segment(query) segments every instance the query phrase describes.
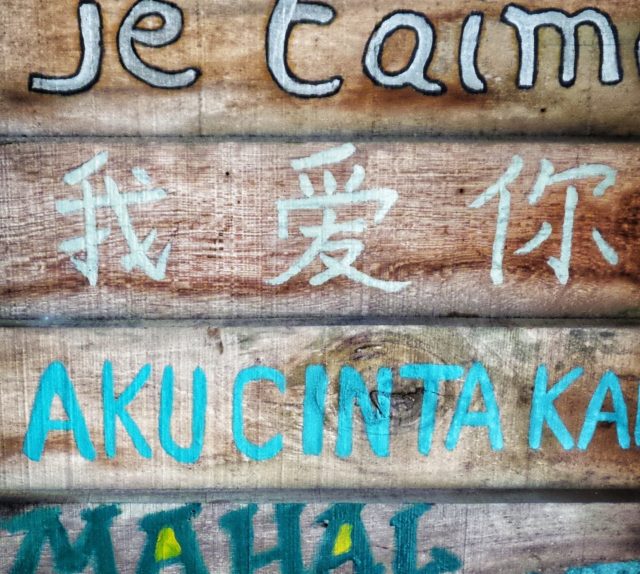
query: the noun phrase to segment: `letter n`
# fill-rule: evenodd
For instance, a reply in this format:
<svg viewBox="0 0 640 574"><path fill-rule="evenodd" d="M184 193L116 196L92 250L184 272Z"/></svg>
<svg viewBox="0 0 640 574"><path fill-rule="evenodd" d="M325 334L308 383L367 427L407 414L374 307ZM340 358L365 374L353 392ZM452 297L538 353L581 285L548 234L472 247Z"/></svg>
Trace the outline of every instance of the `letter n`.
<svg viewBox="0 0 640 574"><path fill-rule="evenodd" d="M340 388L338 422L338 433L336 445L336 454L342 458L350 457L352 451L353 415L353 406L356 399L360 408L366 429L367 436L373 452L379 457L389 457L389 442L392 383L392 373L390 369L383 367L378 370L377 380L378 386L377 401L373 400L360 373L355 369L349 366L343 366L340 373Z"/></svg>

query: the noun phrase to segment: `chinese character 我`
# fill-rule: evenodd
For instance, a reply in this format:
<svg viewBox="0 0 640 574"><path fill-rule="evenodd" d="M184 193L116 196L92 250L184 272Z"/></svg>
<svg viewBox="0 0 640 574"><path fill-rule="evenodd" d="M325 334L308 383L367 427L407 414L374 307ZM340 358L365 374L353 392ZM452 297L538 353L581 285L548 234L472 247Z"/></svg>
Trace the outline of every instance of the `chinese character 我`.
<svg viewBox="0 0 640 574"><path fill-rule="evenodd" d="M82 211L84 216L84 236L73 238L62 242L59 246L60 251L70 256L72 264L81 274L87 278L91 286L96 286L98 281L99 253L98 246L111 234L111 229L97 227L97 211L101 208L111 208L115 214L122 234L130 252L121 258L121 264L128 273L138 266L149 278L158 281L164 279L168 259L171 248L170 242L165 245L155 264L150 260L148 252L157 236L157 230L153 228L144 240L140 241L133 227L128 210L128 205L139 205L159 201L166 196L165 190L152 187L150 175L140 167L132 168L132 173L137 182L144 186L143 191L132 191L121 193L117 183L109 176L103 176L105 195L96 196L88 179L106 165L108 158L108 152L101 152L84 164L66 174L62 180L68 185L80 185L82 190L82 199L64 199L56 202L57 211L61 214L66 215ZM83 259L77 256L81 252L85 254Z"/></svg>

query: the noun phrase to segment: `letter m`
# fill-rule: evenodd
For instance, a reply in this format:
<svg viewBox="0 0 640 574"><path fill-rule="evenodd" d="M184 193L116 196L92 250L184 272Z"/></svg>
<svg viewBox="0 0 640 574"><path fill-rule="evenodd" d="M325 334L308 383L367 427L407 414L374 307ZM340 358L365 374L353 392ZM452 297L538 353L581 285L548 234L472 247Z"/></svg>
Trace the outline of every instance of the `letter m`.
<svg viewBox="0 0 640 574"><path fill-rule="evenodd" d="M25 513L0 521L0 528L12 533L26 532L23 538L10 574L33 574L37 572L42 550L47 540L50 545L54 571L75 574L84 572L90 562L96 574L117 574L116 566L110 528L113 518L121 513L115 505L84 509L80 514L86 525L73 544L70 543L68 534L60 520L60 509L53 507L38 507Z"/></svg>
<svg viewBox="0 0 640 574"><path fill-rule="evenodd" d="M623 75L619 57L617 29L607 14L594 8L587 8L570 15L561 10L554 9L529 11L515 4L509 4L502 13L502 21L516 28L519 43L520 57L520 65L518 81L518 87L522 89L531 89L536 82L538 69L538 30L543 27L555 28L562 36L562 50L559 81L563 87L570 87L575 83L578 64L578 28L583 25L589 25L594 28L599 41L600 51L600 80L602 84L613 85L621 81Z"/></svg>

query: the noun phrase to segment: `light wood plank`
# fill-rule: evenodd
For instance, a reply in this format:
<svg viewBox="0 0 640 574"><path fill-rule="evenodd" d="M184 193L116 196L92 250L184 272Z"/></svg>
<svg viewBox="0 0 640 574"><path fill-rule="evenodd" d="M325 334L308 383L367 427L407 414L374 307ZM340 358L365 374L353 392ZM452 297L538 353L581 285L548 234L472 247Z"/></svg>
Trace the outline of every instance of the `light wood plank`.
<svg viewBox="0 0 640 574"><path fill-rule="evenodd" d="M303 505L299 526L283 536L288 552L300 546L304 566L310 568L318 562L323 542L329 541L329 547L335 547L336 525L353 524L352 543L358 528L366 532L364 541L353 547L362 555L369 550L376 563L382 564L385 572L402 572L394 567L394 559L415 556L417 567L433 562L432 550L441 559L439 572L461 572L477 574L507 574L535 572L546 574L635 574L640 566L639 553L640 506L633 504L614 505L606 504L580 505L547 504L531 505L435 505L417 517L417 536L415 549L409 542L397 547L394 527L389 523L395 515L409 509L409 505L370 504L356 510L361 519L360 524L330 515L335 506L318 504ZM194 518L180 521L174 515L186 506L150 504L118 504L107 538L112 540L114 552L106 554L115 561L117 572L148 572L148 568L138 569L145 546L160 548L168 556L175 554L175 546L165 533L158 544L158 531L144 532L141 521L160 521L165 528L187 525L187 531L195 532L195 541L191 544L179 531L175 539L181 546L178 558L201 558L201 567L190 572L242 572L232 562L278 545L275 506L260 505L250 523L255 539L253 548L237 532L222 528L220 523L238 522L247 505L218 503L194 506ZM81 511L97 508L68 505L60 507L3 508L3 527L0 531L0 566L5 573L17 564L17 553L26 540L22 531L11 534L3 529L38 512L61 510L59 519L73 543L86 524L80 517ZM46 542L40 557L38 572L57 573L50 544ZM354 572L369 574L374 570L361 562ZM276 561L263 571L283 572L280 562ZM106 574L106 567L96 566L94 560L94 574ZM317 518L328 511L329 515L323 524L316 523ZM286 505L279 505L280 513ZM348 545L337 548L343 551Z"/></svg>
<svg viewBox="0 0 640 574"><path fill-rule="evenodd" d="M57 329L11 328L0 331L0 363L3 398L0 408L0 489L5 495L34 497L39 493L84 496L92 491L135 492L160 490L227 491L258 489L440 489L480 488L503 489L638 489L639 477L638 383L640 376L637 328L492 327L488 326L227 328L180 326L143 328ZM112 364L115 395L122 393L146 364L150 365L147 382L126 407L151 451L135 445L117 417L113 459L106 456L103 392L109 397L105 360ZM185 449L192 445L192 373L200 366L207 380L206 424L200 447L194 447L191 459L158 434L163 422L170 425L172 439ZM571 371L576 379L553 403L571 438L561 447L559 426L551 432L552 410L547 408L538 449L535 443L534 381L542 394ZM59 396L54 395L50 411L46 391L56 385L58 395L70 397L69 384L73 385L90 436L83 441L79 416L73 415L73 432L52 430L39 436L50 420L65 420ZM429 363L460 366L445 376L456 380L426 387L419 373L403 370L404 365ZM456 439L454 420L468 412L462 396L474 396L469 411L492 411L491 394L500 413L477 428L462 426ZM286 380L280 393L274 381L260 381L241 386L239 374L255 366L277 370ZM161 387L167 365L174 368L174 415L160 415ZM324 365L327 375L326 394L321 383L304 403L313 376L308 365ZM370 395L349 396L344 389L360 383L342 367L352 366L362 377ZM475 363L481 364L490 380L480 390L470 368ZM392 369L390 390L377 380L381 366ZM618 413L617 422L600 422L599 410ZM432 443L426 442L429 416L435 412ZM349 420L353 420L352 449L349 453ZM252 370L250 379L265 376L265 371ZM436 411L426 405L438 393ZM71 382L65 387L61 363ZM543 365L549 375L546 383L539 366ZM281 440L269 448L258 446ZM482 374L477 364L472 372Z"/></svg>
<svg viewBox="0 0 640 574"><path fill-rule="evenodd" d="M374 199L334 209L338 224L364 218L365 231L334 235L335 239L351 239L364 249L351 266L366 278L339 275L318 286L309 284L326 268L319 257L277 286L270 283L296 262L312 244L312 238L303 237L301 227L322 224L321 209L290 212L287 239L278 237L279 201L305 199L291 160L344 145L319 142L302 145L131 140L120 141L52 140L4 145L0 157L0 318L54 321L85 318L169 318L370 317L450 315L566 317L637 316L640 308L640 215L640 163L636 144L502 142L360 143L350 158L329 167L338 182L338 196L349 199L343 188L358 163L366 169L362 189L388 188L398 193L388 212L377 224L373 218L380 204ZM89 179L95 197L105 197L104 175L111 177L122 193L147 189L132 176L133 167L144 168L156 186L166 190L166 198L128 208L132 228L140 242L155 228L158 235L149 251L150 265L156 265L165 246L171 244L164 280L154 279L139 266L127 271L122 260L131 251L113 208L97 208L96 229L110 229L110 234L97 248L95 287L72 263L73 250L62 252L66 240L85 237L85 211L59 213L63 200L82 200L81 186L64 184L64 175L103 152L109 153L105 166ZM498 181L516 157L522 157L522 172L509 187L511 205L503 252L501 285L491 271L497 243L499 200L497 195L480 208L471 207L486 190ZM529 197L546 158L559 173L588 164L599 164L601 175L552 184L532 206ZM561 258L563 230L568 222L567 186L577 187L578 199L571 233L566 233L571 249L564 283L548 262L552 258ZM516 255L546 224L553 229L548 239L528 254ZM320 202L326 200L321 167L307 171ZM618 260L607 259L592 237L596 229ZM367 280L382 280L384 289L398 281L401 290L392 293L363 283ZM605 173L615 176L601 197L593 196ZM341 260L347 249L324 253ZM86 248L74 256L86 261Z"/></svg>
<svg viewBox="0 0 640 574"><path fill-rule="evenodd" d="M269 19L275 4L274 0L252 0L239 3L232 0L179 0L184 19L180 40L160 50L135 45L143 61L166 70L198 69L202 73L193 86L179 90L153 88L131 75L121 65L117 45L118 31L133 2L101 0L104 53L100 76L88 91L66 97L28 91L30 74L61 76L73 74L80 62L76 1L6 0L0 22L0 134L117 135L257 134L299 136L364 133L373 134L495 134L500 133L640 135L638 56L636 50L640 12L635 0L598 1L597 8L608 15L617 32L617 42L605 38L605 45L617 44L621 82L611 86L601 83L599 41L593 26L581 26L578 35L579 52L575 85L569 88L560 86L559 71L561 35L549 28L540 31L538 78L532 90L517 89L519 47L515 28L500 20L508 2L495 0L424 3L418 0L389 1L335 0L329 3L336 11L336 19L328 26L306 25L293 28L289 51L289 66L302 80L321 81L339 75L345 82L334 97L301 100L280 89L267 68L265 44ZM436 49L426 75L447 85L447 94L440 96L426 95L411 88L391 89L377 86L363 73L363 53L374 28L394 10L415 11L427 15L436 32ZM487 85L487 94L472 94L462 88L458 62L463 21L474 10L485 14L478 54L478 68ZM403 30L387 41L382 64L390 72L400 71L409 61L414 41L412 33ZM522 0L519 4L528 10L561 9L572 15L592 6L584 1Z"/></svg>

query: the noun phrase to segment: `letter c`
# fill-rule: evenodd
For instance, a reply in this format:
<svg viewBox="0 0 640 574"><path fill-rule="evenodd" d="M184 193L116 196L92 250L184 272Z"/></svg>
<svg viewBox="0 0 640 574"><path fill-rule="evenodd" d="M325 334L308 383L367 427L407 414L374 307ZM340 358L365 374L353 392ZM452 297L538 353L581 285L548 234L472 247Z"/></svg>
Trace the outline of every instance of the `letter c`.
<svg viewBox="0 0 640 574"><path fill-rule="evenodd" d="M273 382L282 394L286 389L286 377L279 371L265 366L254 366L243 370L237 375L234 385L233 398L232 428L234 441L239 451L254 461L262 461L271 459L278 455L282 448L283 441L281 433L276 435L260 445L253 443L247 439L244 430L243 401L245 387L250 383L264 380Z"/></svg>

